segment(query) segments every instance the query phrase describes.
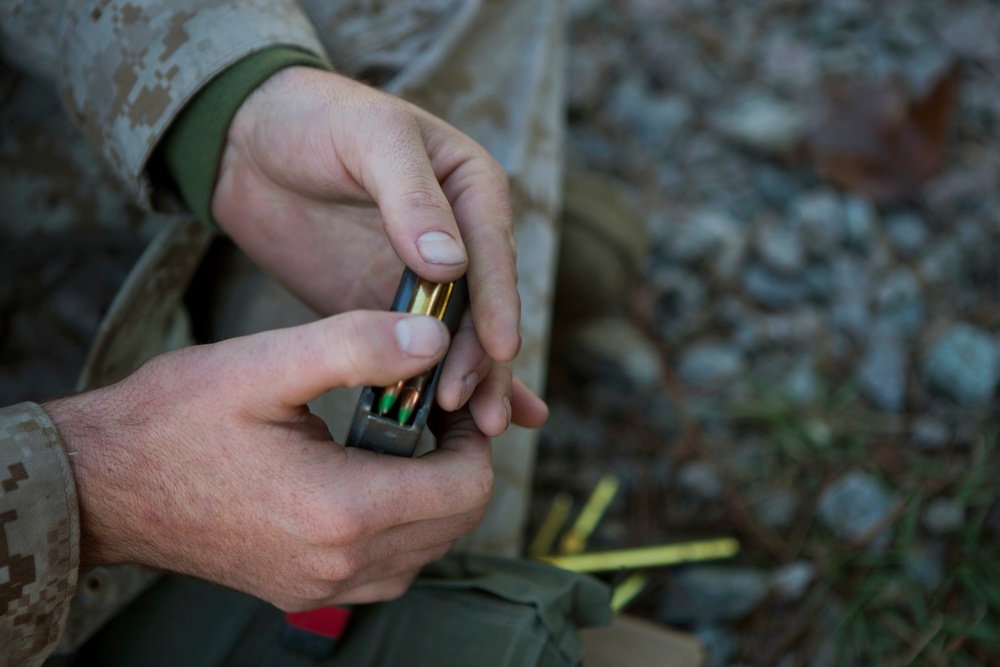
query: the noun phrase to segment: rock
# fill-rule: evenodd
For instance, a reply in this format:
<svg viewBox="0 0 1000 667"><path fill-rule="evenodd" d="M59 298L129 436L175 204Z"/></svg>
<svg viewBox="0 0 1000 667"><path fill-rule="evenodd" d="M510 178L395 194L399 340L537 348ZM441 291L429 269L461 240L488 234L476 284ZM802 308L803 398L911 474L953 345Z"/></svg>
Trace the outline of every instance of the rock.
<svg viewBox="0 0 1000 667"><path fill-rule="evenodd" d="M671 579L661 605L659 619L668 625L685 624L703 625L740 619L745 616L759 604L767 594L767 577L757 569L745 567L695 566L677 572Z"/></svg>
<svg viewBox="0 0 1000 667"><path fill-rule="evenodd" d="M874 235L878 216L876 209L867 201L855 196L846 196L844 200L844 222L845 240L850 246L863 250L868 248Z"/></svg>
<svg viewBox="0 0 1000 667"><path fill-rule="evenodd" d="M805 358L796 363L788 374L784 384L785 393L796 405L803 406L810 405L815 401L818 391L818 379L815 369L815 362L810 358Z"/></svg>
<svg viewBox="0 0 1000 667"><path fill-rule="evenodd" d="M910 427L910 439L919 449L932 450L939 449L947 445L951 439L951 430L946 423L934 417L925 415L914 419Z"/></svg>
<svg viewBox="0 0 1000 667"><path fill-rule="evenodd" d="M822 304L828 302L836 290L836 276L832 268L826 263L819 262L810 264L802 277L803 282L808 298L814 302Z"/></svg>
<svg viewBox="0 0 1000 667"><path fill-rule="evenodd" d="M924 590L929 592L937 590L943 580L944 574L943 549L931 547L932 548L918 547L913 547L904 554L902 562L904 571Z"/></svg>
<svg viewBox="0 0 1000 667"><path fill-rule="evenodd" d="M801 308L794 311L783 313L776 313L753 317L747 316L744 321L733 323L737 329L736 340L743 346L750 348L774 345L783 347L817 339L820 335L824 325L822 317L819 312L811 308Z"/></svg>
<svg viewBox="0 0 1000 667"><path fill-rule="evenodd" d="M744 372L745 364L742 352L735 346L722 342L707 341L697 343L685 349L681 354L678 364L678 373L684 382L699 387L718 387L740 376Z"/></svg>
<svg viewBox="0 0 1000 667"><path fill-rule="evenodd" d="M804 596L816 573L816 567L814 563L807 561L797 561L778 568L771 573L769 579L770 590L783 601L798 601Z"/></svg>
<svg viewBox="0 0 1000 667"><path fill-rule="evenodd" d="M1000 376L1000 361L995 343L987 332L969 324L960 322L952 326L933 346L923 362L922 371L929 385L935 387L961 405L974 405L988 400L994 395Z"/></svg>
<svg viewBox="0 0 1000 667"><path fill-rule="evenodd" d="M770 223L762 225L757 234L754 241L754 250L764 265L778 273L786 275L794 275L803 269L805 258L805 252L797 231L783 225Z"/></svg>
<svg viewBox="0 0 1000 667"><path fill-rule="evenodd" d="M677 473L677 483L684 492L704 502L715 502L722 498L725 488L724 482L712 466L704 462L698 461L684 465Z"/></svg>
<svg viewBox="0 0 1000 667"><path fill-rule="evenodd" d="M704 646L707 657L707 667L728 667L732 658L739 646L738 636L732 631L722 627L711 625L697 628L694 633Z"/></svg>
<svg viewBox="0 0 1000 667"><path fill-rule="evenodd" d="M908 336L919 331L926 318L926 308L920 283L913 271L903 265L893 269L880 283L875 294L875 300L879 310L876 332L882 334Z"/></svg>
<svg viewBox="0 0 1000 667"><path fill-rule="evenodd" d="M941 35L947 45L960 55L987 63L1000 59L1000 42L995 38L1000 32L1000 23L994 7L983 6L971 7L950 13L941 31Z"/></svg>
<svg viewBox="0 0 1000 667"><path fill-rule="evenodd" d="M922 515L922 522L928 531L936 535L942 535L956 531L963 525L965 518L965 507L960 503L950 498L935 498L929 502Z"/></svg>
<svg viewBox="0 0 1000 667"><path fill-rule="evenodd" d="M897 337L885 335L875 337L869 342L864 356L857 368L856 375L860 390L879 409L889 412L901 412L904 406L907 378L908 355L904 342Z"/></svg>
<svg viewBox="0 0 1000 667"><path fill-rule="evenodd" d="M567 401L557 399L549 402L550 411L548 420L540 430L539 445L551 451L563 452L575 448L590 452L598 452L607 441L603 424L592 415L583 414L575 409Z"/></svg>
<svg viewBox="0 0 1000 667"><path fill-rule="evenodd" d="M806 250L815 257L826 257L834 253L842 244L846 235L846 215L840 198L832 191L824 189L806 193L793 201L790 206L789 217L791 224L800 230Z"/></svg>
<svg viewBox="0 0 1000 667"><path fill-rule="evenodd" d="M606 380L623 385L628 389L643 391L657 388L661 383L663 368L659 353L655 346L627 320L617 317L607 317L585 322L573 331L565 349L566 360L574 371L587 378Z"/></svg>
<svg viewBox="0 0 1000 667"><path fill-rule="evenodd" d="M678 342L686 337L697 323L699 314L704 307L707 299L707 289L704 281L691 272L679 267L667 265L656 268L648 278L647 283L654 291L655 295L652 307L651 320L657 334L668 342Z"/></svg>
<svg viewBox="0 0 1000 667"><path fill-rule="evenodd" d="M872 475L861 471L851 471L828 486L821 495L818 502L818 516L822 523L841 539L851 541L861 538L886 518L895 501L894 495L887 491L880 480ZM891 527L882 531L870 545L876 549L885 549L891 540L893 531Z"/></svg>
<svg viewBox="0 0 1000 667"><path fill-rule="evenodd" d="M754 509L758 517L762 522L773 530L782 531L786 530L791 526L800 503L800 496L792 489L763 493L754 503Z"/></svg>
<svg viewBox="0 0 1000 667"><path fill-rule="evenodd" d="M744 95L734 103L727 106L712 116L712 125L725 137L742 146L767 155L783 155L791 152L803 138L810 118L808 112L799 106L759 93L751 93Z"/></svg>
<svg viewBox="0 0 1000 667"><path fill-rule="evenodd" d="M864 339L869 331L871 317L868 292L869 282L868 271L865 263L852 256L842 256L834 259L832 263L837 289L830 311L832 324L857 339Z"/></svg>
<svg viewBox="0 0 1000 667"><path fill-rule="evenodd" d="M774 309L785 309L799 304L806 299L808 293L806 287L802 281L789 279L774 273L760 264L753 263L744 270L741 279L741 286L745 294L759 305Z"/></svg>
<svg viewBox="0 0 1000 667"><path fill-rule="evenodd" d="M662 152L669 148L688 123L693 114L690 104L685 97L678 95L664 95L650 92L642 79L636 76L632 76L623 80L616 88L610 109L610 114L615 121L629 129L644 147L656 153Z"/></svg>
<svg viewBox="0 0 1000 667"><path fill-rule="evenodd" d="M708 260L731 254L745 247L745 230L740 222L725 212L711 209L700 209L692 212L685 221L673 229L667 250L668 258L690 265L699 265Z"/></svg>
<svg viewBox="0 0 1000 667"><path fill-rule="evenodd" d="M904 257L915 258L923 254L930 237L925 221L919 216L913 213L899 213L885 218L884 223L888 238L893 248Z"/></svg>

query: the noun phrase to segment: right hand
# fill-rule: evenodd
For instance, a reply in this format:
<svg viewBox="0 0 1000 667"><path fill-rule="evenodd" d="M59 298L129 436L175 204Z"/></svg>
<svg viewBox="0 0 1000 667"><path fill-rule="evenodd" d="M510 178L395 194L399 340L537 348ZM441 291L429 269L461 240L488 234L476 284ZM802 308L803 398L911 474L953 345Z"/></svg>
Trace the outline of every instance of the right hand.
<svg viewBox="0 0 1000 667"><path fill-rule="evenodd" d="M333 388L367 384L379 386L418 374L439 361L448 347L448 331L432 317L357 311L301 326L176 351L157 357L117 384L44 404L71 452L81 511L81 566L134 563L201 577L254 595L292 612L330 604L371 602L401 596L422 566L444 555L454 540L480 522L493 489L490 441L476 426L467 409L446 415L437 450L412 460L337 445L322 420L309 412L306 403Z"/></svg>

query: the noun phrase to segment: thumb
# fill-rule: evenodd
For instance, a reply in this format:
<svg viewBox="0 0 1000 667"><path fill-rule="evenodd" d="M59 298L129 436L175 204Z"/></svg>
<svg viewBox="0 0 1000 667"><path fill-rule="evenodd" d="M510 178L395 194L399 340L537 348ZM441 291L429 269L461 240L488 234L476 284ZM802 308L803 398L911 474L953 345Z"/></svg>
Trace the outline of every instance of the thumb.
<svg viewBox="0 0 1000 667"><path fill-rule="evenodd" d="M263 406L297 408L334 388L367 385L383 386L417 375L431 367L443 357L448 347L448 333L443 324L433 317L386 312L354 311L301 326L268 332L247 338L246 358L254 359L254 370L251 374L256 399Z"/></svg>

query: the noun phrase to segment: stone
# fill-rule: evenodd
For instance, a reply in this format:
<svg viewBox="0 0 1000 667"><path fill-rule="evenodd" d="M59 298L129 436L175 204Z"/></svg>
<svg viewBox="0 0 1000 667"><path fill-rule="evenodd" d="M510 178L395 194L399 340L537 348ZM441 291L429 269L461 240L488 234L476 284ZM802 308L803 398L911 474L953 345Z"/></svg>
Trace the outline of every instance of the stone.
<svg viewBox="0 0 1000 667"><path fill-rule="evenodd" d="M765 525L774 530L779 531L787 530L792 524L801 501L799 495L792 489L763 492L755 501L753 507L758 517Z"/></svg>
<svg viewBox="0 0 1000 667"><path fill-rule="evenodd" d="M906 337L919 331L926 320L926 308L920 283L914 272L906 266L898 266L891 270L879 284L874 295L878 311L877 321L875 327L878 334L898 335Z"/></svg>
<svg viewBox="0 0 1000 667"><path fill-rule="evenodd" d="M911 578L924 590L929 592L937 590L944 577L943 549L934 547L940 545L932 545L928 548L922 546L912 547L903 556L902 563L904 571Z"/></svg>
<svg viewBox="0 0 1000 667"><path fill-rule="evenodd" d="M866 535L886 518L895 503L895 496L887 490L879 479L868 473L856 470L846 474L829 485L820 496L818 503L818 517L823 524L841 539L848 541L857 540ZM884 530L871 542L871 546L877 550L886 548L892 539L893 529L889 527Z"/></svg>
<svg viewBox="0 0 1000 667"><path fill-rule="evenodd" d="M549 402L549 418L540 430L539 443L541 447L554 452L564 452L576 448L590 452L598 452L607 441L603 424L592 415L584 414L577 410L567 400L557 399Z"/></svg>
<svg viewBox="0 0 1000 667"><path fill-rule="evenodd" d="M924 415L914 419L910 427L910 439L918 448L928 450L936 450L944 447L950 442L952 434L948 424L941 420L931 416Z"/></svg>
<svg viewBox="0 0 1000 667"><path fill-rule="evenodd" d="M824 262L814 262L809 265L802 277L803 283L808 297L811 301L822 304L827 303L836 291L836 275L830 265Z"/></svg>
<svg viewBox="0 0 1000 667"><path fill-rule="evenodd" d="M745 294L758 305L778 310L790 308L803 302L808 294L807 288L802 281L785 278L756 263L752 263L743 272L741 278L741 286Z"/></svg>
<svg viewBox="0 0 1000 667"><path fill-rule="evenodd" d="M685 338L696 324L700 313L707 301L707 290L705 282L692 272L665 262L666 265L657 267L648 275L647 284L655 291L651 317L653 327L661 338L669 342L679 342Z"/></svg>
<svg viewBox="0 0 1000 667"><path fill-rule="evenodd" d="M737 635L734 631L715 625L697 627L694 633L704 646L707 657L707 667L730 667L732 658L739 646L739 640Z"/></svg>
<svg viewBox="0 0 1000 667"><path fill-rule="evenodd" d="M922 513L922 522L929 532L936 535L942 535L954 532L963 526L965 519L965 508L961 503L949 498L933 498Z"/></svg>
<svg viewBox="0 0 1000 667"><path fill-rule="evenodd" d="M805 252L797 231L784 225L776 224L764 224L759 229L754 241L754 250L764 265L780 274L793 275L802 270L805 260Z"/></svg>
<svg viewBox="0 0 1000 667"><path fill-rule="evenodd" d="M809 561L796 561L780 567L771 572L769 579L769 589L781 600L792 602L802 599L816 575L816 565Z"/></svg>
<svg viewBox="0 0 1000 667"><path fill-rule="evenodd" d="M574 371L587 378L602 379L623 385L628 389L643 391L659 388L662 379L663 367L657 347L623 317L605 317L583 323L573 331L565 349L566 360Z"/></svg>
<svg viewBox="0 0 1000 667"><path fill-rule="evenodd" d="M1000 59L1000 44L996 37L1000 32L1000 23L995 8L984 6L972 7L951 13L942 28L941 35L947 45L963 56L988 63Z"/></svg>
<svg viewBox="0 0 1000 667"><path fill-rule="evenodd" d="M812 404L817 398L819 381L816 373L814 359L806 358L797 362L788 374L784 384L784 392L796 405L805 406Z"/></svg>
<svg viewBox="0 0 1000 667"><path fill-rule="evenodd" d="M838 195L830 190L823 189L802 194L790 204L789 217L791 224L799 229L806 249L812 256L825 257L834 254L844 241L846 234L846 217L843 205Z"/></svg>
<svg viewBox="0 0 1000 667"><path fill-rule="evenodd" d="M988 333L970 324L960 322L951 326L932 347L923 362L922 370L927 383L939 390L961 405L975 405L988 400L994 395L1000 376L1000 360L996 344Z"/></svg>
<svg viewBox="0 0 1000 667"><path fill-rule="evenodd" d="M845 240L850 246L862 250L868 248L874 235L876 225L878 221L878 213L872 204L861 198L854 196L846 196L843 201L844 209L844 222Z"/></svg>
<svg viewBox="0 0 1000 667"><path fill-rule="evenodd" d="M747 567L694 566L679 571L672 576L661 604L659 616L660 620L668 625L685 624L706 625L743 618L767 596L767 577L759 570Z"/></svg>
<svg viewBox="0 0 1000 667"><path fill-rule="evenodd" d="M711 464L699 461L685 464L677 473L677 482L682 491L704 502L715 502L722 498L725 488L724 482Z"/></svg>
<svg viewBox="0 0 1000 667"><path fill-rule="evenodd" d="M919 215L906 212L888 216L884 221L887 236L893 248L901 255L908 258L916 258L923 254L930 239L930 235L925 222Z"/></svg>
<svg viewBox="0 0 1000 667"><path fill-rule="evenodd" d="M841 256L833 259L832 266L837 287L830 310L831 321L834 326L859 340L866 337L870 328L871 315L868 290L869 284L868 270L865 263L853 256Z"/></svg>
<svg viewBox="0 0 1000 667"><path fill-rule="evenodd" d="M711 115L711 124L726 138L743 147L768 155L784 155L794 150L803 138L810 119L808 112L799 105L783 101L763 93L753 92L742 96L733 103Z"/></svg>
<svg viewBox="0 0 1000 667"><path fill-rule="evenodd" d="M741 223L730 215L722 211L711 209L698 209L691 212L681 224L672 229L667 253L669 258L690 265L697 265L724 252L736 243L742 244L745 232Z"/></svg>
<svg viewBox="0 0 1000 667"><path fill-rule="evenodd" d="M741 349L728 343L715 341L704 341L691 345L682 352L678 364L678 374L684 382L699 387L717 387L732 381L744 372L745 363Z"/></svg>
<svg viewBox="0 0 1000 667"><path fill-rule="evenodd" d="M856 370L856 379L863 394L878 408L887 412L902 412L905 403L908 363L908 354L904 342L898 337L886 335L874 337L869 343L863 357Z"/></svg>
<svg viewBox="0 0 1000 667"><path fill-rule="evenodd" d="M669 148L687 125L693 114L693 110L686 98L680 95L667 95L651 92L644 81L639 76L631 76L623 80L616 89L609 110L612 118L619 124L628 128L644 147L656 153L662 152Z"/></svg>

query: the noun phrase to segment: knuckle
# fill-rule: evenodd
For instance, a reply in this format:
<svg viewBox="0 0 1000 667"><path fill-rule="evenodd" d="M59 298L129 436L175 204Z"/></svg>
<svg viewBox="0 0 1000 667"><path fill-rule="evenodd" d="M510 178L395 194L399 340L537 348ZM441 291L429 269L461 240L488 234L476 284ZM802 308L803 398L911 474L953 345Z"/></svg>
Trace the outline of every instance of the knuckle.
<svg viewBox="0 0 1000 667"><path fill-rule="evenodd" d="M364 342L370 333L366 331L365 320L359 312L350 312L339 316L340 325L336 330L328 329L328 336L332 339L327 341L326 349L338 357L330 361L330 367L341 375L340 380L345 384L353 386L363 382L364 368Z"/></svg>

